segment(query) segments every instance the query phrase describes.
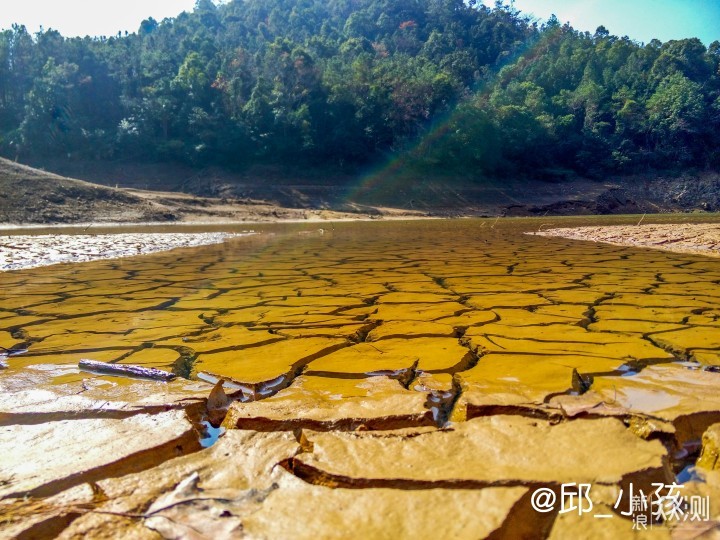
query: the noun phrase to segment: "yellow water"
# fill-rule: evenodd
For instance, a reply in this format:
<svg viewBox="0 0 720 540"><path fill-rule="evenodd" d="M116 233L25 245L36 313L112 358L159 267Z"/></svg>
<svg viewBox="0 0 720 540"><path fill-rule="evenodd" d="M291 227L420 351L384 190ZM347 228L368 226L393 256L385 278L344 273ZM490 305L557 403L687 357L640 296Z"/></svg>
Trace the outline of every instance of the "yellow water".
<svg viewBox="0 0 720 540"><path fill-rule="evenodd" d="M0 378L41 370L49 383L65 383L89 376L75 369L80 358L152 366L192 378L226 377L243 389L249 399L265 398L290 384L357 394L338 380L388 375L407 387L451 392L452 383L484 397L475 404L541 402L572 390L572 370L614 380L627 379L649 365L674 363L681 359L720 366L720 265L717 260L696 256L524 235L541 227L637 221L632 218L566 218L343 223L263 226L258 237L233 239L224 244L125 259L48 267L2 274L0 293L0 347L29 349L26 354L11 357ZM654 220L689 220L686 215Z"/></svg>

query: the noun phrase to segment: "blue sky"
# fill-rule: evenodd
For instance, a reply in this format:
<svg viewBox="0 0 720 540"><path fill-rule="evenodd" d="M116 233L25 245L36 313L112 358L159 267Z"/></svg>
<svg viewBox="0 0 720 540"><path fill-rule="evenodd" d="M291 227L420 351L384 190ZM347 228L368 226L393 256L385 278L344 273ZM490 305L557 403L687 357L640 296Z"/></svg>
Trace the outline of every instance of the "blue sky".
<svg viewBox="0 0 720 540"><path fill-rule="evenodd" d="M514 0L515 8L527 14L532 14L544 21L554 13L562 23L569 22L575 29L593 32L600 25L604 25L612 34L620 36L626 35L635 40L646 43L655 38L665 41L690 37L698 37L707 45L716 40L720 40L720 0ZM495 0L482 0L485 4L492 7Z"/></svg>
<svg viewBox="0 0 720 540"><path fill-rule="evenodd" d="M654 37L664 41L689 37L699 37L707 45L715 40L720 40L720 0L515 0L515 7L525 13L531 14L544 21L554 12L562 22L570 22L575 29L593 31L602 23L613 34L621 36L626 35L635 40L648 43ZM160 20L166 17L174 17L184 10L191 10L196 0L27 0L15 1L3 0L0 12L0 28L7 28L14 22L25 24L32 33L41 27L58 29L65 36L90 35L113 35L120 31L136 31L141 21L150 16ZM494 0L481 0L488 6L494 5Z"/></svg>

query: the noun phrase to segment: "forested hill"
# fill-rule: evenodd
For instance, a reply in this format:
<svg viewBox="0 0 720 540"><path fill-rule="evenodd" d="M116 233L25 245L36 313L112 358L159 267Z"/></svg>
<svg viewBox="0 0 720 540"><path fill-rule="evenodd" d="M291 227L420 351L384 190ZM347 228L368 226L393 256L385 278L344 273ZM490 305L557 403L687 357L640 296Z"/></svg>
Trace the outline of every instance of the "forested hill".
<svg viewBox="0 0 720 540"><path fill-rule="evenodd" d="M65 38L51 29L32 36L20 25L0 33L0 154L29 161L42 156L62 156L80 159L170 161L235 168L264 163L343 167L351 170L398 156L407 167L484 177L625 173L685 167L720 168L720 42L705 47L698 39L643 44L610 35L602 26L594 34L579 32L553 19L541 26L508 7L492 9L463 0L234 0L218 6L209 0L198 0L193 12L159 22L148 18L134 34L104 38Z"/></svg>

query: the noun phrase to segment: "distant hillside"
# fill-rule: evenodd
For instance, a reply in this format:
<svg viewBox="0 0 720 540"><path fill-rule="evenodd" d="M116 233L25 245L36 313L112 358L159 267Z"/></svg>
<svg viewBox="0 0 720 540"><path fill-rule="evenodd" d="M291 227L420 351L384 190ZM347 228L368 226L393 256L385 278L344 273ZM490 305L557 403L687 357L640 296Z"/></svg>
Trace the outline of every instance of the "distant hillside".
<svg viewBox="0 0 720 540"><path fill-rule="evenodd" d="M508 6L488 10L482 3L453 0L233 0L217 5L210 0L198 0L193 12L159 22L152 19L143 22L137 33L100 39L64 38L52 29L31 37L22 26L0 32L0 153L29 162L49 158L180 163L196 167L219 166L235 172L258 166L328 167L352 175L379 168L460 177L473 184L489 179L529 178L559 181L578 176L604 178L608 175L648 174L655 170L720 169L720 41L706 47L697 39L641 44L598 28L595 33L579 32L553 18L541 27Z"/></svg>
<svg viewBox="0 0 720 540"><path fill-rule="evenodd" d="M194 171L190 168L174 167L162 174L158 167L96 167L84 174L93 181L104 181L104 186L52 174L0 158L0 223L122 223L178 221L189 222L272 222L286 220L330 220L348 218L373 218L429 215L445 217L460 216L534 216L651 213L686 211L720 211L720 174L708 173L670 177L622 177L603 182L581 179L562 183L529 181L516 179L473 185L462 178L404 176L377 190L369 183L333 186L334 178L308 176L303 178L284 177L271 169L258 169L240 176L219 170ZM196 194L107 187L119 181L120 185L136 186L165 182L168 189L181 183L183 190Z"/></svg>

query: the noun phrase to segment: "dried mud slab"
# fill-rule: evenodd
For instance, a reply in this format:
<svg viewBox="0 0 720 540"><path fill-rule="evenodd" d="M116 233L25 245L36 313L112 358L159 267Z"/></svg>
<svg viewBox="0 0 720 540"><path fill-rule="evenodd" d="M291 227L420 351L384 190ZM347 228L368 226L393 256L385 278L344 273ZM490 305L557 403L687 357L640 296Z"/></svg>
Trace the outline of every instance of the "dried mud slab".
<svg viewBox="0 0 720 540"><path fill-rule="evenodd" d="M688 540L696 538L715 538L720 532L720 472L717 467L718 437L720 433L720 424L714 424L708 428L702 439L703 446L701 456L697 463L694 478L682 486L682 495L686 502L694 498L704 504L696 505L704 515L702 520L688 520L673 524L672 534L674 539Z"/></svg>
<svg viewBox="0 0 720 540"><path fill-rule="evenodd" d="M717 391L718 374L697 369L690 369L681 365L658 365L645 368L642 372L626 377L596 377L591 389L583 396L558 396L551 401L552 405L558 406L568 415L584 414L590 412L594 414L610 414L616 416L631 414L666 421L674 425L676 431L675 436L678 445L700 438L709 426L720 421L720 395Z"/></svg>
<svg viewBox="0 0 720 540"><path fill-rule="evenodd" d="M367 334L366 341L376 341L388 339L402 339L427 337L453 337L457 334L453 325L449 323L429 322L411 321L413 322L397 320L399 321L389 321L379 326L375 327Z"/></svg>
<svg viewBox="0 0 720 540"><path fill-rule="evenodd" d="M639 337L623 335L619 333L604 333L588 331L579 326L564 325L526 326L520 327L497 324L492 324L476 329L471 329L465 335L472 345L484 353L552 355L561 355L624 360L631 359L646 361L672 359L672 354Z"/></svg>
<svg viewBox="0 0 720 540"><path fill-rule="evenodd" d="M165 412L172 409L185 410L191 415L197 414L204 405L211 387L205 383L177 379L171 382L152 381L97 373L81 372L73 366L58 377L57 369L38 370L26 370L25 377L0 378L0 425L39 423L49 420L63 420L77 418L124 418L136 413L150 413Z"/></svg>
<svg viewBox="0 0 720 540"><path fill-rule="evenodd" d="M495 415L456 424L445 430L407 430L349 433L304 431L311 452L298 455L293 461L295 473L309 481L323 485L374 487L468 487L472 486L554 484L575 482L617 484L628 478L641 474L646 482L651 478L661 482L670 479L666 458L666 450L659 441L643 441L627 430L623 423L615 419L579 420L557 424L516 416ZM550 456L562 456L562 460L550 459ZM391 461L383 456L396 456ZM522 455L516 452L521 445Z"/></svg>
<svg viewBox="0 0 720 540"><path fill-rule="evenodd" d="M278 482L278 489L271 493L258 510L243 521L243 529L249 537L286 538L316 538L341 539L349 537L388 539L403 538L434 539L440 534L446 538L468 539L487 538L505 528L518 530L543 532L536 520L526 522L526 527L509 517L528 491L524 488L449 489L401 490L389 488L353 489L333 489L320 486L312 486L288 474Z"/></svg>
<svg viewBox="0 0 720 540"><path fill-rule="evenodd" d="M241 515L256 510L253 500L261 490L269 492L274 489L276 463L296 452L298 445L292 433L260 434L236 430L230 433L212 448L170 460L141 472L99 480L93 484L91 497L75 488L39 501L29 498L30 505L12 499L0 501L0 510L7 509L9 518L4 523L0 520L0 535L5 536L6 532L30 529L25 522L33 517L39 503L44 505L42 509L46 515L66 516L65 523L57 530L53 530L53 522L38 524L33 532L40 537L55 536L62 538L160 538L159 533L148 526L155 515L162 516L167 506L171 512L174 505L181 509L201 529L210 537L226 537L229 531L240 532L239 520L232 516L219 516L226 511L232 511ZM217 511L201 521L189 511L194 501L216 502ZM228 458L232 455L242 455L242 459L228 466ZM194 535L193 529L184 528L182 536Z"/></svg>
<svg viewBox="0 0 720 540"><path fill-rule="evenodd" d="M53 538L60 534L76 519L81 515L80 507L91 507L99 494L88 484L82 484L51 496L41 499L37 499L24 497L20 499L0 499L0 535L4 538Z"/></svg>
<svg viewBox="0 0 720 540"><path fill-rule="evenodd" d="M179 458L142 473L97 482L106 500L94 503L91 511L82 513L69 525L59 538L106 537L108 529L118 536L154 538L153 533L168 537L254 537L343 538L352 530L354 536L380 538L412 537L436 538L438 523L443 523L443 530L455 538L471 538L484 537L501 529L528 492L525 488L492 488L477 490L450 490L440 489L407 491L381 488L364 490L330 488L308 484L276 465L301 450L295 438L290 432L260 433L234 429L211 448L190 456Z"/></svg>
<svg viewBox="0 0 720 540"><path fill-rule="evenodd" d="M248 403L236 403L231 406L224 423L227 428L253 429L259 431L290 430L302 427L327 430L380 429L418 425L435 425L431 412L427 406L427 396L423 393L405 389L395 380L385 377L374 377L359 379L329 379L305 375L295 380L293 385L264 400Z"/></svg>
<svg viewBox="0 0 720 540"><path fill-rule="evenodd" d="M0 466L0 498L50 495L69 487L111 475L119 475L149 467L167 459L195 449L198 445L196 432L183 411L171 411L154 415L140 414L121 419L96 418L50 421L39 424L10 425L0 426L0 452L4 457Z"/></svg>
<svg viewBox="0 0 720 540"><path fill-rule="evenodd" d="M573 391L572 378L573 368L583 372L592 371L606 372L615 370L624 363L620 360L587 357L550 355L536 356L529 354L489 354L482 357L477 366L456 375L462 392L453 412L452 419L458 421L488 414L492 411L502 411L523 410L544 409L549 414L561 412L549 410L545 405L553 396L563 395Z"/></svg>
<svg viewBox="0 0 720 540"><path fill-rule="evenodd" d="M308 366L308 373L317 374L374 374L407 371L414 368L429 372L452 370L456 366L468 365L472 356L470 350L458 343L457 338L429 338L395 339L388 338L370 343L360 343L352 347L343 349L313 361Z"/></svg>
<svg viewBox="0 0 720 540"><path fill-rule="evenodd" d="M254 397L261 395L275 388L280 389L287 385L300 370L314 359L329 354L348 345L346 340L323 338L300 338L280 341L263 347L237 351L230 351L211 354L205 353L198 355L196 370L203 372L207 372L219 377L224 377L245 388Z"/></svg>

